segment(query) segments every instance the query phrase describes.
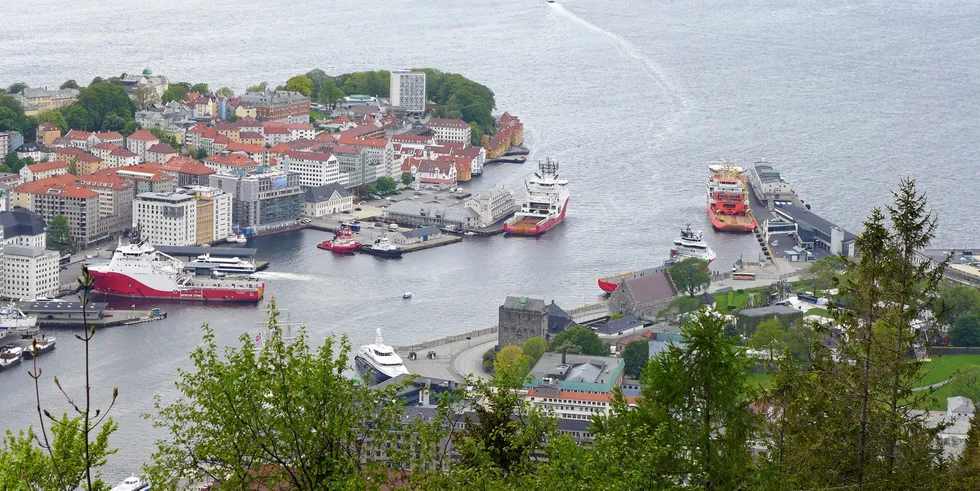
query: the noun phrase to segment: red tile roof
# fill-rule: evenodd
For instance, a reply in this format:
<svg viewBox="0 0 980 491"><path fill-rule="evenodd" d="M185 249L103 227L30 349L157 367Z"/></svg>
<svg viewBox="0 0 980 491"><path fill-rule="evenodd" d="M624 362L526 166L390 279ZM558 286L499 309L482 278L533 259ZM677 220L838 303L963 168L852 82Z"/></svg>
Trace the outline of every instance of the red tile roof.
<svg viewBox="0 0 980 491"><path fill-rule="evenodd" d="M207 157L204 161L208 163L212 163L220 165L227 165L237 167L257 167L259 164L250 158L240 153L232 153L224 156L217 154Z"/></svg>
<svg viewBox="0 0 980 491"><path fill-rule="evenodd" d="M257 132L248 131L244 132L240 132L239 136L240 138L241 139L262 139L264 138L262 134L261 134Z"/></svg>
<svg viewBox="0 0 980 491"><path fill-rule="evenodd" d="M97 174L91 174L81 177L76 180L76 185L81 187L90 188L105 188L118 190L130 188L134 186L132 182L127 182L117 175L108 173L102 174L101 172Z"/></svg>
<svg viewBox="0 0 980 491"><path fill-rule="evenodd" d="M136 157L137 154L123 147L118 147L109 152L114 156L123 158L130 157Z"/></svg>
<svg viewBox="0 0 980 491"><path fill-rule="evenodd" d="M190 157L174 156L164 164L161 165L161 169L171 172L195 175L207 175L216 173L216 171L207 167L199 161Z"/></svg>
<svg viewBox="0 0 980 491"><path fill-rule="evenodd" d="M85 162L101 162L103 159L92 154L85 152L81 152L73 156L74 160Z"/></svg>
<svg viewBox="0 0 980 491"><path fill-rule="evenodd" d="M582 392L560 390L556 396L538 394L535 388L531 388L528 393L528 397L545 397L553 399L564 399L578 401L605 402L610 403L612 399L612 393L607 393L601 394ZM636 396L624 396L628 402L635 402L637 398Z"/></svg>
<svg viewBox="0 0 980 491"><path fill-rule="evenodd" d="M275 145L268 150L274 154L280 155L285 152L292 150L292 147L285 143L282 143Z"/></svg>
<svg viewBox="0 0 980 491"><path fill-rule="evenodd" d="M386 147L389 142L385 139L370 139L358 138L347 136L341 136L338 141L342 144L359 146L364 147Z"/></svg>
<svg viewBox="0 0 980 491"><path fill-rule="evenodd" d="M290 135L292 134L291 130L283 125L279 124L277 125L268 125L264 126L264 132L266 135L275 134L285 134Z"/></svg>
<svg viewBox="0 0 980 491"><path fill-rule="evenodd" d="M238 126L233 123L221 123L212 127L217 131L238 131Z"/></svg>
<svg viewBox="0 0 980 491"><path fill-rule="evenodd" d="M43 186L34 186L25 191L20 191L30 194L55 195L62 197L87 199L98 197L98 193L91 190L64 183L59 183Z"/></svg>
<svg viewBox="0 0 980 491"><path fill-rule="evenodd" d="M54 162L49 162L34 164L26 166L28 170L29 170L33 173L43 172L61 168L68 169L68 162L56 161Z"/></svg>
<svg viewBox="0 0 980 491"><path fill-rule="evenodd" d="M138 130L129 136L127 140L148 141L159 141L158 138L148 131L144 130Z"/></svg>
<svg viewBox="0 0 980 491"><path fill-rule="evenodd" d="M149 152L170 154L174 154L179 153L170 146L162 143L158 143L151 146L146 150Z"/></svg>
<svg viewBox="0 0 980 491"><path fill-rule="evenodd" d="M202 133L207 129L208 129L206 124L204 123L200 123L187 130L188 133Z"/></svg>
<svg viewBox="0 0 980 491"><path fill-rule="evenodd" d="M228 143L225 149L230 152L244 152L252 154L267 152L271 152L271 150L262 145L242 143L233 142L233 141Z"/></svg>
<svg viewBox="0 0 980 491"><path fill-rule="evenodd" d="M149 174L151 182L157 182L173 180L173 177L163 171L160 163L142 163L137 165L103 170L99 172L112 172L124 178L143 180L148 180L140 176L132 175L136 173Z"/></svg>
<svg viewBox="0 0 980 491"><path fill-rule="evenodd" d="M424 126L431 127L441 127L464 128L468 128L471 126L463 120L455 119L438 119L434 118L423 124Z"/></svg>
<svg viewBox="0 0 980 491"><path fill-rule="evenodd" d="M389 139L394 142L417 143L428 143L432 141L434 137L430 136L412 135L402 134L400 135L391 135L393 136Z"/></svg>
<svg viewBox="0 0 980 491"><path fill-rule="evenodd" d="M93 133L77 130L70 130L65 136L68 140L75 141L87 140Z"/></svg>
<svg viewBox="0 0 980 491"><path fill-rule="evenodd" d="M120 148L116 145L111 143L103 142L98 144L97 144L92 147L93 150L97 149L102 150L107 150L111 151L117 148Z"/></svg>
<svg viewBox="0 0 980 491"><path fill-rule="evenodd" d="M421 172L438 172L441 174L448 174L454 165L452 161L422 159L418 166L418 170Z"/></svg>
<svg viewBox="0 0 980 491"><path fill-rule="evenodd" d="M103 140L121 140L124 136L120 133L115 131L107 132L96 133L95 135L99 138Z"/></svg>
<svg viewBox="0 0 980 491"><path fill-rule="evenodd" d="M60 129L56 126L49 122L41 122L37 128L37 131L59 131Z"/></svg>

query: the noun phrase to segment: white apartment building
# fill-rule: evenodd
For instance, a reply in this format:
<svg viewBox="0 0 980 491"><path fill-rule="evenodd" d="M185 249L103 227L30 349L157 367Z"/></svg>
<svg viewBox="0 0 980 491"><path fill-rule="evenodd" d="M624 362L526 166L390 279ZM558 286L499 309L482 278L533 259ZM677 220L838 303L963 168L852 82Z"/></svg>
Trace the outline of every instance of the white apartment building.
<svg viewBox="0 0 980 491"><path fill-rule="evenodd" d="M22 299L31 300L55 295L59 288L59 254L55 251L47 251L43 248L12 245L8 245L3 248L3 279L2 296L9 299Z"/></svg>
<svg viewBox="0 0 980 491"><path fill-rule="evenodd" d="M407 70L392 70L390 77L390 99L393 106L404 108L409 114L421 114L425 112L426 94L426 77L424 72L414 72Z"/></svg>
<svg viewBox="0 0 980 491"><path fill-rule="evenodd" d="M145 130L138 130L126 138L126 148L139 156L140 162L144 162L147 161L149 148L161 142L160 140L150 132Z"/></svg>
<svg viewBox="0 0 980 491"><path fill-rule="evenodd" d="M470 145L472 130L470 125L464 121L456 119L431 119L423 125L432 130L435 134L435 138L438 143L460 143L464 145Z"/></svg>
<svg viewBox="0 0 980 491"><path fill-rule="evenodd" d="M139 194L133 202L133 227L139 227L141 238L146 239L152 244L157 245L180 246L191 246L197 244L197 227L196 198L193 194L175 193L157 193L150 192Z"/></svg>
<svg viewBox="0 0 980 491"><path fill-rule="evenodd" d="M197 235L198 237L197 244L210 243L224 239L232 234L232 216L233 210L232 195L220 189L206 186L189 186L179 189L175 192L194 196L197 203L195 211L209 210L211 219L207 221L207 217L198 216L194 219L198 225ZM210 224L210 231L200 230L201 225Z"/></svg>
<svg viewBox="0 0 980 491"><path fill-rule="evenodd" d="M348 179L347 173L341 173L338 158L331 153L292 151L287 151L282 154L280 163L289 171L300 173L300 185L304 190L329 184L339 184L346 187Z"/></svg>
<svg viewBox="0 0 980 491"><path fill-rule="evenodd" d="M20 170L19 173L24 182L29 182L50 177L67 174L69 166L67 162L57 161L23 166Z"/></svg>

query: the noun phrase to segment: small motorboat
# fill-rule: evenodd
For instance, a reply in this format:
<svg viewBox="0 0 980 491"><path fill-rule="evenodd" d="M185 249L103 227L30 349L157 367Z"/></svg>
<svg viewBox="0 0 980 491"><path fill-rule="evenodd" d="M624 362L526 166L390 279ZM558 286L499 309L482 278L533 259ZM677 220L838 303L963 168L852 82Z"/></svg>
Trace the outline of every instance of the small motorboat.
<svg viewBox="0 0 980 491"><path fill-rule="evenodd" d="M236 237L236 243L246 243L247 241L247 239L245 235L240 233Z"/></svg>
<svg viewBox="0 0 980 491"><path fill-rule="evenodd" d="M35 355L30 348L24 350L23 355L24 359L30 359L36 356L40 356L55 349L56 338L52 337L50 338L43 336L39 339L35 338L36 347L37 351Z"/></svg>
<svg viewBox="0 0 980 491"><path fill-rule="evenodd" d="M471 231L467 231L462 235L469 236L475 236L476 234L475 232Z"/></svg>
<svg viewBox="0 0 980 491"><path fill-rule="evenodd" d="M23 349L12 344L8 344L0 347L0 371L10 367L22 361Z"/></svg>
<svg viewBox="0 0 980 491"><path fill-rule="evenodd" d="M402 296L403 299L409 299L413 297L413 294L410 292L404 292Z"/></svg>
<svg viewBox="0 0 980 491"><path fill-rule="evenodd" d="M113 487L111 491L145 491L151 489L151 483L143 476L132 475L131 477L127 478L115 487Z"/></svg>

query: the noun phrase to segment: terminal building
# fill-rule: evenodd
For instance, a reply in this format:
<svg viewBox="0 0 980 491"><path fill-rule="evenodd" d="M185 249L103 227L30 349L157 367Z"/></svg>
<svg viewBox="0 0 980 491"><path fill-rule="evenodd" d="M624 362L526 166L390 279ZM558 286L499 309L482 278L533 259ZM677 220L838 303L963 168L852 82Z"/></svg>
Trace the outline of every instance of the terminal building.
<svg viewBox="0 0 980 491"><path fill-rule="evenodd" d="M752 185L751 187L756 197L762 204L766 205L775 206L782 203L792 203L797 199L791 184L782 179L781 175L770 165L761 163L750 170L749 177Z"/></svg>
<svg viewBox="0 0 980 491"><path fill-rule="evenodd" d="M384 217L404 225L417 227L432 225L443 229L459 231L488 227L505 219L514 214L518 206L511 191L498 187L489 190L476 197L468 199L461 205L452 206L433 203L422 203L412 200L405 200L393 203L384 211Z"/></svg>

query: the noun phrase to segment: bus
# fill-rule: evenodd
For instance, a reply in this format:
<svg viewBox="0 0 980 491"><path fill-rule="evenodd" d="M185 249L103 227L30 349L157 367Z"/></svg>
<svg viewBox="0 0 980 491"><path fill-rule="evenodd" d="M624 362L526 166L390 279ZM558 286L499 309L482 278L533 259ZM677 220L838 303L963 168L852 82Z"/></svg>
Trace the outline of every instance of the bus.
<svg viewBox="0 0 980 491"><path fill-rule="evenodd" d="M732 279L737 280L755 280L756 278L755 273L739 272L732 272Z"/></svg>
<svg viewBox="0 0 980 491"><path fill-rule="evenodd" d="M71 255L70 254L66 254L60 258L60 265L65 265L69 264L71 259Z"/></svg>

